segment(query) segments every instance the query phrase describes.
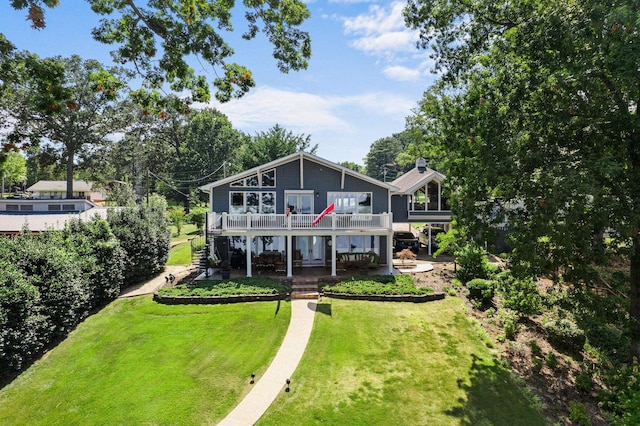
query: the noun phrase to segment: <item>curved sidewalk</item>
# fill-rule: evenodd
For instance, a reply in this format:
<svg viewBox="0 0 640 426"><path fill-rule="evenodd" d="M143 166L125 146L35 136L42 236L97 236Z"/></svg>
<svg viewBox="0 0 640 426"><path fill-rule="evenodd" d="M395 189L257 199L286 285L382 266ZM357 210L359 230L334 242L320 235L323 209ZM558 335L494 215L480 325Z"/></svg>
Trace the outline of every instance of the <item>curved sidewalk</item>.
<svg viewBox="0 0 640 426"><path fill-rule="evenodd" d="M317 306L317 300L293 299L291 303L291 320L282 344L271 364L262 377L258 378L252 389L244 398L219 425L225 426L254 425L275 399L278 394L286 388L286 379L290 378L300 361L307 345L311 332Z"/></svg>

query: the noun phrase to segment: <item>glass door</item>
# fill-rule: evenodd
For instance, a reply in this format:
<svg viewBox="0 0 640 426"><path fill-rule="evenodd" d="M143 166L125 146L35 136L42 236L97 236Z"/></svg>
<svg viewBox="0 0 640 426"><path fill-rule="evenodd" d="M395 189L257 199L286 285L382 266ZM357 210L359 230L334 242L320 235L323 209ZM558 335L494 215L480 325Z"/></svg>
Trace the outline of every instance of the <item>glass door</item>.
<svg viewBox="0 0 640 426"><path fill-rule="evenodd" d="M302 256L302 265L322 265L324 262L324 236L298 236L296 239L296 247L300 252Z"/></svg>
<svg viewBox="0 0 640 426"><path fill-rule="evenodd" d="M312 190L307 192L287 192L286 197L286 204L285 209L289 209L290 214L312 214L314 205L313 204L314 198Z"/></svg>

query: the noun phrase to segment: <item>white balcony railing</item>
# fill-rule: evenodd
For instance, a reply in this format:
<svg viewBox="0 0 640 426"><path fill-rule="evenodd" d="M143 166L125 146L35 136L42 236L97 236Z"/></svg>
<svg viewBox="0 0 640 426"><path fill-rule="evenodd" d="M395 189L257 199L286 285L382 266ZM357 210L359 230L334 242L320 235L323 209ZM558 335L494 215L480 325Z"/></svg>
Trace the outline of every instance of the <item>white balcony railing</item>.
<svg viewBox="0 0 640 426"><path fill-rule="evenodd" d="M251 229L256 230L298 230L302 229L317 230L343 230L376 229L392 230L392 214L388 213L378 214L330 214L323 217L314 225L317 215L311 214L260 214L254 213L236 214L209 212L207 222L209 231L246 231Z"/></svg>

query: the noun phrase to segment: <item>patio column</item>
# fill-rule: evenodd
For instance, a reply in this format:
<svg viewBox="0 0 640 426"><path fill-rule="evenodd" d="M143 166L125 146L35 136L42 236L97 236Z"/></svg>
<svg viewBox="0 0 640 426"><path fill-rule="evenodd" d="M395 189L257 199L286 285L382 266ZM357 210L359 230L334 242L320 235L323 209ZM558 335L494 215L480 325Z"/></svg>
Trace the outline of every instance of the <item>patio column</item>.
<svg viewBox="0 0 640 426"><path fill-rule="evenodd" d="M388 233L387 236L387 257L388 273L389 275L393 274L393 233Z"/></svg>
<svg viewBox="0 0 640 426"><path fill-rule="evenodd" d="M287 257L287 277L292 277L292 271L293 267L292 258L293 251L292 242L292 236L287 234L286 239L287 237L286 242L287 251L286 249Z"/></svg>
<svg viewBox="0 0 640 426"><path fill-rule="evenodd" d="M336 252L336 235L332 233L331 238L331 276L334 277L337 275L336 270L337 255Z"/></svg>
<svg viewBox="0 0 640 426"><path fill-rule="evenodd" d="M246 267L247 277L252 277L252 236L247 234L246 239L247 246L246 255Z"/></svg>
<svg viewBox="0 0 640 426"><path fill-rule="evenodd" d="M431 233L432 229L431 223L428 223L428 243L427 241L428 247L428 255L431 256L432 254L431 243L432 231Z"/></svg>

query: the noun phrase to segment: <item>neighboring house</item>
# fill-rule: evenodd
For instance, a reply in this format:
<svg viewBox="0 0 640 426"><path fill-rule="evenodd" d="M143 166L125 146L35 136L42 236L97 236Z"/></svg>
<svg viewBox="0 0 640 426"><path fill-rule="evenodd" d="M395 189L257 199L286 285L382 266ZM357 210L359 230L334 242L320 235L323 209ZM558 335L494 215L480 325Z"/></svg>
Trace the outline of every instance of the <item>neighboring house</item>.
<svg viewBox="0 0 640 426"><path fill-rule="evenodd" d="M432 255L433 238L436 232L444 232L448 231L451 214L447 196L442 189L442 183L446 177L442 174L427 167L425 159L417 159L415 168L399 177L390 183L397 188L392 199L392 210L394 214L394 223L408 223L413 222L426 223L424 231L427 242L428 255Z"/></svg>
<svg viewBox="0 0 640 426"><path fill-rule="evenodd" d="M39 181L27 189L33 199L46 199L50 200L55 199L67 199L67 181ZM73 199L86 199L96 203L104 202L105 198L104 194L100 191L92 191L93 184L82 180L74 180L72 184L73 186Z"/></svg>
<svg viewBox="0 0 640 426"><path fill-rule="evenodd" d="M49 229L58 230L62 229L69 220L76 218L83 220L90 220L96 215L106 219L107 209L100 207L85 199L51 199L47 200L25 199L5 199L0 201L0 235L14 235L19 233L26 227L33 233L42 232Z"/></svg>
<svg viewBox="0 0 640 426"><path fill-rule="evenodd" d="M331 266L331 275L335 276L343 253L375 253L381 265L386 265L388 272L392 272L393 249L392 245L393 223L396 214L404 222L415 221L419 216L410 213L416 206L409 206L405 192L392 184L385 183L311 154L299 152L201 187L204 192L209 194L211 210L207 217L207 228L212 254L219 253L221 257L235 260L237 266L246 266L248 276L252 276L255 260L265 253L277 258L280 270L292 277L294 266ZM438 184L445 177L420 174L422 178L438 179ZM449 215L432 216L441 222L448 222ZM440 211L447 206L437 200ZM429 188L429 180L424 180L423 187ZM427 205L426 211L433 212Z"/></svg>

